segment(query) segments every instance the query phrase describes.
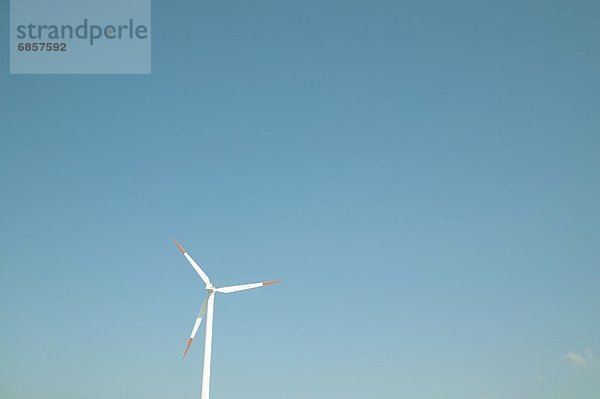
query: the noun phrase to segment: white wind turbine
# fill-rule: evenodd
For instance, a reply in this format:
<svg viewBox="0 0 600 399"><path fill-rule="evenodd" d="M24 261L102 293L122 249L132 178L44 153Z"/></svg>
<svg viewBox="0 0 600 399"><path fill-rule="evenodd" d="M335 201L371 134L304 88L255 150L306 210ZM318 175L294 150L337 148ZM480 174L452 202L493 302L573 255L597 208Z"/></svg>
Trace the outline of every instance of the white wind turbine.
<svg viewBox="0 0 600 399"><path fill-rule="evenodd" d="M282 280L276 280L217 288L211 283L208 277L177 241L173 240L179 249L206 285L207 296L203 302L199 313L194 324L191 335L186 346L183 356L185 358L188 350L195 336L205 314L206 314L206 321L205 344L201 394L201 399L209 399L210 377L211 350L212 342L212 326L213 320L214 298L215 292L226 293L231 293L260 287L271 284L279 283Z"/></svg>

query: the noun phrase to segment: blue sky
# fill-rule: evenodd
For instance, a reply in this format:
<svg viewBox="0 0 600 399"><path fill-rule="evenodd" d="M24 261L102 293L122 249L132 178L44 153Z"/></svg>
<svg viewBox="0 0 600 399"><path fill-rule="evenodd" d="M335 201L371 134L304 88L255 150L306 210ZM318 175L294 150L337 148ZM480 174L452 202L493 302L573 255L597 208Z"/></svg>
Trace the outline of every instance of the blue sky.
<svg viewBox="0 0 600 399"><path fill-rule="evenodd" d="M202 342L195 342L184 362L181 355L204 294L200 281L170 240L176 237L218 286L279 278L284 284L216 298L212 391L214 398L489 398L588 398L600 395L600 245L600 53L598 48L600 4L590 2L306 1L153 2L151 76L9 76L8 48L0 47L0 243L0 396L10 398L144 398L197 397L200 386ZM0 25L8 27L8 1L1 1ZM3 43L8 43L8 28L2 30Z"/></svg>

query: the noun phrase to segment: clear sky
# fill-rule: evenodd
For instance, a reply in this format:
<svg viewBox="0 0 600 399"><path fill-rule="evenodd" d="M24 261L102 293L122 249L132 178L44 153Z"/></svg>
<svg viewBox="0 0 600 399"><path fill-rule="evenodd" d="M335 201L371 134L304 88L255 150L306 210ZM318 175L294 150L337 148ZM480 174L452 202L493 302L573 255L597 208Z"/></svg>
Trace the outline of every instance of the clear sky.
<svg viewBox="0 0 600 399"><path fill-rule="evenodd" d="M151 76L21 76L8 74L8 0L0 1L0 246L0 397L14 399L194 398L199 396L203 332L184 361L180 358L204 294L203 284L170 240L176 237L218 286L281 278L282 284L216 298L212 390L213 398L284 399L378 398L541 399L600 397L600 3L596 1L180 1L153 1Z"/></svg>

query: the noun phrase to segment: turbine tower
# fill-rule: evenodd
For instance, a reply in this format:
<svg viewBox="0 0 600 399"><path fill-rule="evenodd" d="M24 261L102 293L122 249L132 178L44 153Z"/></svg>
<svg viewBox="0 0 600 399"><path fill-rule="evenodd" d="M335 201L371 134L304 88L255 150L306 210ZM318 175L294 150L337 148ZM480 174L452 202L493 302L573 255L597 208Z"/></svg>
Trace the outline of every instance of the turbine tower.
<svg viewBox="0 0 600 399"><path fill-rule="evenodd" d="M206 274L191 257L177 241L173 240L179 249L206 285L207 295L203 302L199 313L196 319L189 339L182 357L185 358L189 348L192 343L204 316L206 313L206 326L204 356L201 395L201 399L209 399L210 381L211 348L212 344L212 332L214 301L214 297L216 292L227 294L240 291L256 288L272 284L278 283L282 280L275 280L216 288L210 281Z"/></svg>

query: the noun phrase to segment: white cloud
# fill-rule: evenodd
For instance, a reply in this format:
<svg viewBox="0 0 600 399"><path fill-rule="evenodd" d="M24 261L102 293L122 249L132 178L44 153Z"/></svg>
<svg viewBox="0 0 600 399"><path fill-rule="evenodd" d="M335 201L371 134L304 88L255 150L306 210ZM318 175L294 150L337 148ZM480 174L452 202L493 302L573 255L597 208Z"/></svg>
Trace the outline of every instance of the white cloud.
<svg viewBox="0 0 600 399"><path fill-rule="evenodd" d="M585 354L580 354L575 352L569 351L564 355L560 357L561 360L565 360L574 367L588 368L597 366L596 361L591 351L592 350L587 349Z"/></svg>

